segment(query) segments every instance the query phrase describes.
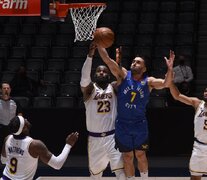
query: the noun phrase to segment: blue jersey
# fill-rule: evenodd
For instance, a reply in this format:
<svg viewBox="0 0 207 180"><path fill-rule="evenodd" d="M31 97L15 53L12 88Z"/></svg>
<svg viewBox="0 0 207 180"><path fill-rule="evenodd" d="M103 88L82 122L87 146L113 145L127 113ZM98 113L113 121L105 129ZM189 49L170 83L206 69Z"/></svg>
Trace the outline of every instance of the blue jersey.
<svg viewBox="0 0 207 180"><path fill-rule="evenodd" d="M146 114L145 116L146 110L146 106L149 100L150 91L149 90L147 79L149 77L145 76L142 81L137 81L132 78L131 71L128 71L126 77L119 87L117 96L118 106L117 111L118 109L118 115L117 117L118 121L122 121L130 123L130 122L145 121L146 119Z"/></svg>

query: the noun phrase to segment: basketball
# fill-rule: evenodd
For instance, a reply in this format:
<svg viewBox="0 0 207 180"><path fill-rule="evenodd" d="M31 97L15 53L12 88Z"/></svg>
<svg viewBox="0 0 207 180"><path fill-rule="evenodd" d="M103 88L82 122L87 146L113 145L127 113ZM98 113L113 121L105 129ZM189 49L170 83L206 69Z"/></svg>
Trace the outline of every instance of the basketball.
<svg viewBox="0 0 207 180"><path fill-rule="evenodd" d="M114 33L110 28L104 27L99 27L101 28L97 28L94 33L93 36L94 34L94 42L101 46L101 47L108 48L111 46L112 46L112 45L114 41Z"/></svg>

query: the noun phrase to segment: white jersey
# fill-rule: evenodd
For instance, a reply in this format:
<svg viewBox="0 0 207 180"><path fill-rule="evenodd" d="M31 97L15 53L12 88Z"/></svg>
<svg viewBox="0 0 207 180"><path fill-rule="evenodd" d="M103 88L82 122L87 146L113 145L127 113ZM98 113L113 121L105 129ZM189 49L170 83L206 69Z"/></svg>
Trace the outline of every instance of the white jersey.
<svg viewBox="0 0 207 180"><path fill-rule="evenodd" d="M83 103L85 103L86 113L86 122L87 130L90 132L100 133L109 131L114 130L115 126L115 120L117 113L117 101L115 93L113 88L111 84L110 83L106 89L104 89L100 88L95 82L94 85L94 89L90 97Z"/></svg>
<svg viewBox="0 0 207 180"><path fill-rule="evenodd" d="M200 101L202 102L200 103L198 109L197 107L196 113L194 119L194 137L196 138L200 141L204 143L207 143L207 116L205 115L207 112L207 108L204 107L205 102L204 101Z"/></svg>
<svg viewBox="0 0 207 180"><path fill-rule="evenodd" d="M38 163L38 158L33 158L29 153L29 146L33 139L32 138L27 136L23 139L16 139L12 136L14 135L9 135L9 136L5 144L6 155L7 159L6 166L3 172L4 175L13 180L32 180L36 172Z"/></svg>
<svg viewBox="0 0 207 180"><path fill-rule="evenodd" d="M194 142L193 148L190 160L189 167L192 176L201 176L205 174L207 174L207 164L206 166L207 158L207 116L205 115L207 111L207 110L205 106L205 102L203 101L201 101L196 111L194 119L194 134L195 138L202 143L195 141ZM204 143L206 144L201 144Z"/></svg>

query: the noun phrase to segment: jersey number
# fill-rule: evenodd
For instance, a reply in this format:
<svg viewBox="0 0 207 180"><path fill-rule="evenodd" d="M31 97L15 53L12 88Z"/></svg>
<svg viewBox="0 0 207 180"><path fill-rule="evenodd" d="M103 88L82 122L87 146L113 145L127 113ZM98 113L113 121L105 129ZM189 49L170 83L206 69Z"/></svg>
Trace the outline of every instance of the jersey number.
<svg viewBox="0 0 207 180"><path fill-rule="evenodd" d="M131 97L132 95L130 102L132 103L133 102L135 98L137 93L135 92L131 92Z"/></svg>
<svg viewBox="0 0 207 180"><path fill-rule="evenodd" d="M207 120L205 120L204 123L204 130L207 130Z"/></svg>
<svg viewBox="0 0 207 180"><path fill-rule="evenodd" d="M97 102L98 108L97 112L100 113L106 113L110 112L110 102L108 101L99 101Z"/></svg>
<svg viewBox="0 0 207 180"><path fill-rule="evenodd" d="M11 158L10 163L10 169L9 169L11 174L15 174L17 170L17 166L18 160L15 158Z"/></svg>

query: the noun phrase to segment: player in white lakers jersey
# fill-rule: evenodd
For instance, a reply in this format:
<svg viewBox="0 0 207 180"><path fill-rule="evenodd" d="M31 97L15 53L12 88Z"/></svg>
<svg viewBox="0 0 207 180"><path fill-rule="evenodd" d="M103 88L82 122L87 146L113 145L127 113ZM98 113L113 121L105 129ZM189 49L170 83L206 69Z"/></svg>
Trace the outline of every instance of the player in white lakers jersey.
<svg viewBox="0 0 207 180"><path fill-rule="evenodd" d="M52 167L56 169L60 169L63 165L69 153L72 146L74 145L78 138L78 133L71 133L66 139L66 144L62 152L59 156L55 156L48 150L46 146L42 141L33 139L34 138L29 137L29 132L31 125L28 121L21 116L16 116L10 121L9 128L13 134L10 135L5 138L5 142L2 151L1 158L1 162L6 165L4 169L3 174L1 180L32 180L36 172L38 164L38 159Z"/></svg>
<svg viewBox="0 0 207 180"><path fill-rule="evenodd" d="M97 180L101 179L103 172L109 164L113 173L114 171L118 180L126 180L123 168L122 154L115 148L114 131L115 133L115 120L117 113L117 106L116 95L114 91L113 83L110 83L110 73L109 69L105 66L97 66L94 78L94 82L91 81L91 76L92 60L96 47L93 43L91 43L89 53L82 68L82 74L80 83L85 105L86 111L86 123L88 134L88 148L89 168L92 179Z"/></svg>
<svg viewBox="0 0 207 180"><path fill-rule="evenodd" d="M191 156L189 165L189 169L191 174L191 180L201 180L201 177L205 174L207 174L207 123L207 87L204 91L203 96L203 100L199 99L195 97L188 97L180 93L176 86L175 86L173 82L170 88L171 93L174 98L175 99L188 105L192 105L195 109L194 126L194 137L195 139Z"/></svg>

